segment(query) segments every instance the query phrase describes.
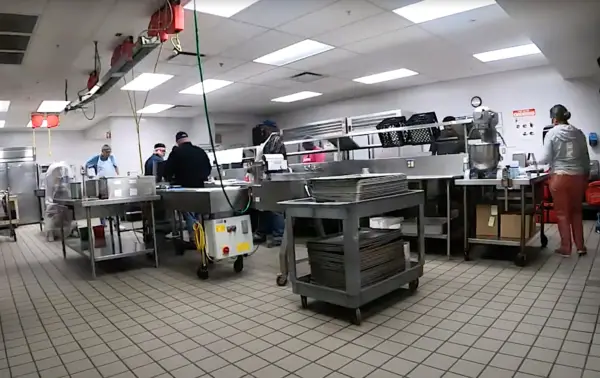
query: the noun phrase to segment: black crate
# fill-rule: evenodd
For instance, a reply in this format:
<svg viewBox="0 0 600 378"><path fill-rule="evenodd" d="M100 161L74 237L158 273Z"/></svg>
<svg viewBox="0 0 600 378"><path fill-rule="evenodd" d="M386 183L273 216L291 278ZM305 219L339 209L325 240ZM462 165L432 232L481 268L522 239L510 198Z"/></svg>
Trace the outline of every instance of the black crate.
<svg viewBox="0 0 600 378"><path fill-rule="evenodd" d="M380 133L378 134L382 147L400 147L406 144L406 133L401 131L392 131L394 132ZM376 127L377 130L400 127L405 126L406 118L403 116L399 117L395 117L387 118L381 121Z"/></svg>

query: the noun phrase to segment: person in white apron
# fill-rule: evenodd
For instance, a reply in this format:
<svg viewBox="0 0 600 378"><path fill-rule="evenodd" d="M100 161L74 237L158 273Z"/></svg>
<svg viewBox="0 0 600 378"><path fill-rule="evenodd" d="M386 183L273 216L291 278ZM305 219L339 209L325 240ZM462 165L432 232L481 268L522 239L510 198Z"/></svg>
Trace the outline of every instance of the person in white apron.
<svg viewBox="0 0 600 378"><path fill-rule="evenodd" d="M119 171L114 156L110 153L112 152L111 148L108 144L102 145L101 153L90 158L86 163L86 169L88 172L88 176L95 177L115 177L119 175Z"/></svg>
<svg viewBox="0 0 600 378"><path fill-rule="evenodd" d="M111 154L112 152L111 148L108 144L102 145L101 154L94 156L87 161L85 166L89 177L115 177L119 175L119 171L114 156ZM100 220L102 225L106 225L106 219L102 218Z"/></svg>

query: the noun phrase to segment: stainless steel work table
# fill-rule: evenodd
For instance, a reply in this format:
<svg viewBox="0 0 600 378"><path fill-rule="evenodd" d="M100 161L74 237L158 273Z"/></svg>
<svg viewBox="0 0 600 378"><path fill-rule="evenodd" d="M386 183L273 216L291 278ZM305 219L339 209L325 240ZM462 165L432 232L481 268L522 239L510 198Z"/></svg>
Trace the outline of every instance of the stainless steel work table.
<svg viewBox="0 0 600 378"><path fill-rule="evenodd" d="M82 209L85 213L86 224L88 231L88 239L86 243L79 239L65 239L64 228L61 228L61 240L64 258L66 258L66 245L90 260L93 278L96 278L96 262L130 257L152 253L156 267L158 267L158 258L156 242L154 211L154 202L160 200L160 195L151 195L149 196L138 196L114 199L54 200L59 204L71 209L76 213L78 209ZM116 231L117 235L117 244L115 244L112 223L109 227L109 234L110 242L102 247L95 247L91 218L105 218L123 213L125 205L138 204L149 204L151 221L152 248L147 248L143 242L122 240L121 233L117 223Z"/></svg>
<svg viewBox="0 0 600 378"><path fill-rule="evenodd" d="M439 234L427 233L423 236L427 239L437 239L446 240L446 250L447 258L450 259L451 255L451 223L452 219L451 198L451 185L453 180L461 176L453 175L407 175L407 180L411 182L418 182L420 183L428 181L435 181L440 180L445 182L446 200L446 226L447 232ZM415 237L418 235L412 234L405 233L406 236ZM423 189L421 185L420 189Z"/></svg>
<svg viewBox="0 0 600 378"><path fill-rule="evenodd" d="M540 186L550 178L548 174L543 173L529 177L521 177L511 180L510 187L504 187L501 179L459 179L455 180L455 185L463 186L464 226L464 254L465 260L470 260L470 245L493 245L514 247L518 247L519 251L515 259L515 264L519 266L524 266L527 261L526 249L528 242L538 234L536 229L531 237L526 236L526 216L528 215L526 209L528 198L533 207L533 211L531 215L535 217L537 205L541 205L542 199L542 194L536 195L536 191L540 192ZM471 237L469 226L469 189L474 187L494 187L499 190L505 191L505 203L508 203L509 193L519 192L520 208L520 238L502 238L499 233L494 237ZM541 216L539 232L540 234L540 240L542 248L546 247L548 243L548 239L545 234L544 217Z"/></svg>
<svg viewBox="0 0 600 378"><path fill-rule="evenodd" d="M418 285L418 278L422 276L425 258L424 251L424 193L420 189L392 196L356 202L335 202L317 203L312 198L284 201L278 203L285 209L286 219L286 229L291 229L294 217L307 218L334 219L342 220L343 225L345 284L345 291L315 284L310 282L310 275L297 278L295 245L293 232L287 232L288 258L290 277L294 294L300 294L303 307L307 307L307 297L355 310L353 322L360 324L361 320L360 306L364 305L397 289L406 284L414 291ZM404 271L377 283L365 287L361 286L361 273L359 243L359 219L411 207L418 207L417 227L418 231L418 261L411 261L411 265ZM397 252L403 256L403 251Z"/></svg>

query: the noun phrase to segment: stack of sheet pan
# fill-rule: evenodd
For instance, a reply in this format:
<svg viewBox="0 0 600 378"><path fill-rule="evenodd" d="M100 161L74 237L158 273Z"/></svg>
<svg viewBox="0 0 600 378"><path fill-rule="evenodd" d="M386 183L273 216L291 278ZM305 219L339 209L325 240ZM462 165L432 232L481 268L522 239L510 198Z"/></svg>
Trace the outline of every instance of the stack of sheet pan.
<svg viewBox="0 0 600 378"><path fill-rule="evenodd" d="M408 191L408 183L405 174L399 174L360 174L314 178L310 180L310 187L311 193L317 202L354 202L389 196Z"/></svg>
<svg viewBox="0 0 600 378"><path fill-rule="evenodd" d="M402 232L398 230L388 230L360 229L359 234L360 275L361 287L365 287L386 279L405 270L405 257L403 250ZM308 242L307 246L312 282L316 284L338 289L345 289L345 273L343 236L339 234L318 240Z"/></svg>

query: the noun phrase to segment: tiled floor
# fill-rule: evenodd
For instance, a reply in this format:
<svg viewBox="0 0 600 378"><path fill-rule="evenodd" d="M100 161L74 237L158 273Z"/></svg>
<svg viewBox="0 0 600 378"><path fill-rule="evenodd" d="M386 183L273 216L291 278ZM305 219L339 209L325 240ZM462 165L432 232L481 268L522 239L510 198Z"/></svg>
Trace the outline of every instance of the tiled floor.
<svg viewBox="0 0 600 378"><path fill-rule="evenodd" d="M600 301L600 267L594 263L600 238L589 227L588 257L563 259L546 251L528 267L521 270L508 262L481 260L466 263L457 257L450 261L441 257L429 259L421 285L416 295L390 299L392 305L366 315L362 327L352 326L345 319L301 309L299 298L288 288L275 287L276 250L261 250L247 261L245 272L236 276L229 265L217 264L209 281L197 280L192 256L166 261L160 269L144 268L102 275L95 281L89 280L89 266L73 252L63 261L58 243L46 243L35 227L19 228L19 243L0 240L0 315L3 346L0 377L119 377L164 377L263 378L296 377L313 378L366 377L457 378L550 377L555 378L600 377L600 333L596 333Z"/></svg>

